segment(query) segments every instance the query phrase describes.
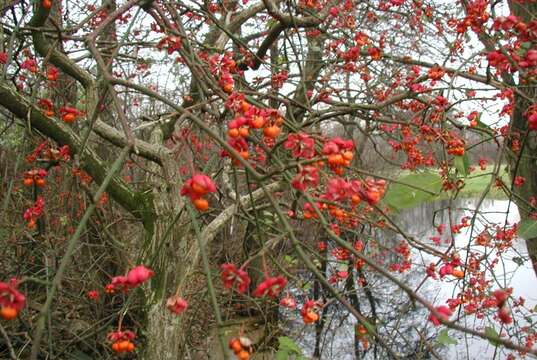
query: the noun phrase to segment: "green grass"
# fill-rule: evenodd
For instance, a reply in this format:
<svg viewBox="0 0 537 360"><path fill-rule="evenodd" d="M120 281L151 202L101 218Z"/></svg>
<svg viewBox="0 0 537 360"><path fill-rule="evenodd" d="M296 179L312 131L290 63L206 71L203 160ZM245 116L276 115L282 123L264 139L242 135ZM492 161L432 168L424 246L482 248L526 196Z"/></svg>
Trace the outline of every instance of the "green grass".
<svg viewBox="0 0 537 360"><path fill-rule="evenodd" d="M385 196L383 201L390 207L397 210L418 206L422 203L452 198L455 196L454 192L446 192L442 190L442 181L437 171L427 170L418 172L404 171L397 175L394 182L391 183ZM482 196L491 182L492 176L493 166L489 166L484 170L477 168L465 177L459 177L464 181L465 185L457 195L457 198L477 198ZM490 199L508 199L502 190L491 184L490 188L485 196ZM506 184L509 184L509 177L502 166L500 169L499 175Z"/></svg>
<svg viewBox="0 0 537 360"><path fill-rule="evenodd" d="M461 192L460 196L467 197L480 197L490 183L492 176L493 166L489 166L484 170L477 169L468 175L468 177L464 179L465 185ZM507 199L506 195L503 191L492 184L488 193L487 194L487 198L496 199ZM508 185L510 184L510 177L506 171L504 166L500 166L499 177Z"/></svg>

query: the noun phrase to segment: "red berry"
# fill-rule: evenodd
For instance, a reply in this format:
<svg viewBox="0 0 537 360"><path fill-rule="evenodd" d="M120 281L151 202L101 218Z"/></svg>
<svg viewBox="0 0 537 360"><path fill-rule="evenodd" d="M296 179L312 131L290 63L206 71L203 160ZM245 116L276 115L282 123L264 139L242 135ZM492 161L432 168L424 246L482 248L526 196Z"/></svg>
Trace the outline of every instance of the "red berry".
<svg viewBox="0 0 537 360"><path fill-rule="evenodd" d="M18 314L18 311L14 308L10 306L5 306L0 309L0 317L5 320L12 320L16 318Z"/></svg>
<svg viewBox="0 0 537 360"><path fill-rule="evenodd" d="M200 198L193 200L193 204L197 210L201 211L205 211L209 208L209 204L207 200L203 198Z"/></svg>

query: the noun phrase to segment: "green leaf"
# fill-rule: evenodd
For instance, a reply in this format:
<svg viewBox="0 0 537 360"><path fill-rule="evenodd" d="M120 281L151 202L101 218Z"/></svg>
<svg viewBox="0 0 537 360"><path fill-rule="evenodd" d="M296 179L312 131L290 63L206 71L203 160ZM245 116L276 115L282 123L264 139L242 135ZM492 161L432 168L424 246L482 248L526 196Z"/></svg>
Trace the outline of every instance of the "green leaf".
<svg viewBox="0 0 537 360"><path fill-rule="evenodd" d="M525 219L520 222L518 226L518 235L526 240L528 240L537 237L537 220L529 219Z"/></svg>
<svg viewBox="0 0 537 360"><path fill-rule="evenodd" d="M491 127L490 126L486 124L481 121L481 114L480 112L476 120L477 122L477 126L474 128L478 128L490 131L492 131ZM482 138L486 136L484 133L480 133L480 134Z"/></svg>
<svg viewBox="0 0 537 360"><path fill-rule="evenodd" d="M362 324L367 330L369 335L370 334L375 334L376 332L376 326L373 324L365 320L362 323Z"/></svg>
<svg viewBox="0 0 537 360"><path fill-rule="evenodd" d="M348 271L349 265L345 262L338 262L337 267L337 271Z"/></svg>
<svg viewBox="0 0 537 360"><path fill-rule="evenodd" d="M281 55L276 58L276 64L279 66L289 63L288 62L287 56L283 55Z"/></svg>
<svg viewBox="0 0 537 360"><path fill-rule="evenodd" d="M272 28L278 24L278 21L272 18L270 18L266 23L266 27L267 29L271 29Z"/></svg>
<svg viewBox="0 0 537 360"><path fill-rule="evenodd" d="M522 42L520 45L521 48L526 50L530 50L532 48L533 44L532 42Z"/></svg>
<svg viewBox="0 0 537 360"><path fill-rule="evenodd" d="M296 360L304 359L300 348L291 338L283 336L278 338L279 345L278 350L276 354L276 360L288 360L291 355L295 355Z"/></svg>
<svg viewBox="0 0 537 360"><path fill-rule="evenodd" d="M455 345L457 344L457 340L453 338L448 335L448 331L447 329L443 329L439 334L437 338L438 343L442 344L443 345Z"/></svg>
<svg viewBox="0 0 537 360"><path fill-rule="evenodd" d="M469 165L470 167L468 156L466 152L464 155L460 156L455 156L454 161L454 163L455 167L460 174L464 177L466 177L469 173Z"/></svg>
<svg viewBox="0 0 537 360"><path fill-rule="evenodd" d="M426 171L428 172L415 173L399 178L400 183L393 183L389 188L384 198L384 202L393 209L399 210L414 207L426 202L434 200L440 192L442 185L442 179L438 174Z"/></svg>
<svg viewBox="0 0 537 360"><path fill-rule="evenodd" d="M311 283L307 282L309 283L305 283L302 287L303 290L305 291L310 290L312 286Z"/></svg>
<svg viewBox="0 0 537 360"><path fill-rule="evenodd" d="M489 342L493 345L498 346L499 344L498 340L500 339L499 335L493 327L486 327L485 329L485 333L489 338Z"/></svg>
<svg viewBox="0 0 537 360"><path fill-rule="evenodd" d="M285 255L284 257L284 261L290 265L293 265L297 263L297 259L292 256L288 255Z"/></svg>
<svg viewBox="0 0 537 360"><path fill-rule="evenodd" d="M263 224L264 223L270 226L270 225L274 225L275 221L275 215L272 213L267 211L263 211L261 214Z"/></svg>
<svg viewBox="0 0 537 360"><path fill-rule="evenodd" d="M59 220L60 224L63 226L67 226L69 223L69 218L66 216L61 216Z"/></svg>
<svg viewBox="0 0 537 360"><path fill-rule="evenodd" d="M523 266L524 262L524 259L520 257L514 257L513 256L512 261L515 263L519 266Z"/></svg>
<svg viewBox="0 0 537 360"><path fill-rule="evenodd" d="M467 30L464 34L465 39L467 42L471 42L472 40L469 34L468 35L468 31ZM455 49L455 46L454 47Z"/></svg>

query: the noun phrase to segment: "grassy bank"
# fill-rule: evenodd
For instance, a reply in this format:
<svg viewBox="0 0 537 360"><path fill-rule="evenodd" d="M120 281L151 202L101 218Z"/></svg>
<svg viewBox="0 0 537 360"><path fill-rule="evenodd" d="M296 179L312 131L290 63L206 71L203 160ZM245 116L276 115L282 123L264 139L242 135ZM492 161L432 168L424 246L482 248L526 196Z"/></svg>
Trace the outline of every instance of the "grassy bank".
<svg viewBox="0 0 537 360"><path fill-rule="evenodd" d="M490 199L507 199L505 193L491 182L492 178L493 166L489 166L483 170L478 168L460 179L464 181L464 186L459 193L451 192L446 192L442 190L442 181L437 171L430 170L417 172L403 171L396 176L389 187L384 200L385 204L394 209L402 209L414 207L422 203L452 198L476 198L481 197L486 191L486 197ZM510 181L509 176L506 172L504 166L501 166L499 174L502 180L508 185ZM490 189L487 190L490 184Z"/></svg>
<svg viewBox="0 0 537 360"><path fill-rule="evenodd" d="M493 166L489 166L484 170L478 169L471 173L468 177L464 179L465 185L461 192L461 196L466 197L480 197L492 181L492 176ZM487 194L486 193L487 198L496 199L507 199L506 194L500 189L492 184ZM505 184L510 184L510 177L505 170L505 166L501 166L498 174Z"/></svg>

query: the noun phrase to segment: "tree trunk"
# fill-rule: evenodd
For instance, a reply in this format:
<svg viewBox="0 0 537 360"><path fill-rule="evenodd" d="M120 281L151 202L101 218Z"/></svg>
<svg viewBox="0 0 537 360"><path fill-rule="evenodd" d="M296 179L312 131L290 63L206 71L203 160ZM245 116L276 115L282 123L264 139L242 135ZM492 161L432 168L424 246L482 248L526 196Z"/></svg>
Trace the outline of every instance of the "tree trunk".
<svg viewBox="0 0 537 360"><path fill-rule="evenodd" d="M535 156L537 148L537 137L534 132L527 132L527 120L524 114L529 105L529 101L516 94L515 99L516 102L512 116L512 134L520 134L521 150L517 153L510 151L508 153L508 160L511 178L514 179L516 175L522 177L526 180L522 186L514 186L512 187L516 197L514 202L518 205L520 215L522 220L527 219L532 212L536 212L534 208L529 206L530 198L537 197L537 159ZM526 240L527 250L537 274L537 238ZM535 93L535 86L524 90L525 94L533 96Z"/></svg>
<svg viewBox="0 0 537 360"><path fill-rule="evenodd" d="M188 229L181 231L178 226L172 223L183 203L179 195L179 184L177 163L170 157L161 168L155 164L151 165L151 170L155 175L149 179L154 207L154 213L149 221L144 224L144 258L156 272L151 293L146 299L147 310L146 315L146 344L142 359L155 360L171 360L182 359L182 347L186 334L185 327L181 327L181 318L169 312L165 306L166 299L174 293L181 270L181 266L186 260L180 255L186 253L185 246ZM157 144L163 144L163 130L157 125L151 134L151 142Z"/></svg>
<svg viewBox="0 0 537 360"><path fill-rule="evenodd" d="M527 219L532 212L535 212L535 207L529 206L530 197L537 197L537 136L534 131L528 132L528 122L525 113L530 105L534 105L537 93L534 79L525 79L521 76L519 83L518 89L523 95L515 93L515 104L511 118L511 134L520 136L521 148L520 153L508 152L508 160L511 178L512 180L516 176L524 177L525 181L523 185L518 187L513 187L516 196L515 200L522 220ZM509 1L511 13L522 19L524 22L529 23L537 14L537 4L533 4L527 3L521 4L515 1ZM526 239L527 249L535 271L537 275L537 238Z"/></svg>

